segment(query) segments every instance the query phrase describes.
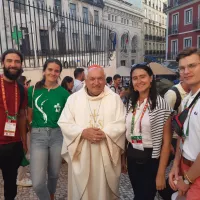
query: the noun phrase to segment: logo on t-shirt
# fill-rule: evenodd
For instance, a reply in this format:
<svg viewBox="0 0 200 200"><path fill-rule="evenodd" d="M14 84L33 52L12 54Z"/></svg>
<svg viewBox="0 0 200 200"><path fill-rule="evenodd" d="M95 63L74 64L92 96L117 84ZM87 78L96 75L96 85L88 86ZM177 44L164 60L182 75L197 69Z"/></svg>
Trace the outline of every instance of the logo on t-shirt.
<svg viewBox="0 0 200 200"><path fill-rule="evenodd" d="M58 103L55 105L54 106L55 110L56 108L55 112L60 112L61 108L60 104Z"/></svg>
<svg viewBox="0 0 200 200"><path fill-rule="evenodd" d="M49 99L44 100L39 107L38 102L39 98L43 95L42 94L38 96L35 100L35 105L39 112L41 112L42 116L43 114L44 123L47 123L47 118L48 120L47 114L43 111L43 107L44 103Z"/></svg>

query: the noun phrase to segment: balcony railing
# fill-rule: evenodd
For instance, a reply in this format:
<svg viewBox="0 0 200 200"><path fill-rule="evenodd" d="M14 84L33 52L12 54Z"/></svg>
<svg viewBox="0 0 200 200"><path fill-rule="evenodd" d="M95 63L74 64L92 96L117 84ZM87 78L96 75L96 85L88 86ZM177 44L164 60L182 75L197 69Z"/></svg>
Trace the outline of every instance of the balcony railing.
<svg viewBox="0 0 200 200"><path fill-rule="evenodd" d="M200 30L200 18L198 19L193 21L193 28L197 30Z"/></svg>
<svg viewBox="0 0 200 200"><path fill-rule="evenodd" d="M132 53L136 53L136 49L132 49L131 52Z"/></svg>
<svg viewBox="0 0 200 200"><path fill-rule="evenodd" d="M178 32L178 23L177 25L173 25L168 28L168 34L170 35L174 35L178 34L179 30Z"/></svg>
<svg viewBox="0 0 200 200"><path fill-rule="evenodd" d="M176 60L176 55L177 57L178 52L168 52L167 57L169 60Z"/></svg>
<svg viewBox="0 0 200 200"><path fill-rule="evenodd" d="M180 6L188 2L191 2L195 0L177 0L175 1L171 1L169 5L167 7L165 4L164 8L164 12L166 12L168 10L172 9L172 8Z"/></svg>

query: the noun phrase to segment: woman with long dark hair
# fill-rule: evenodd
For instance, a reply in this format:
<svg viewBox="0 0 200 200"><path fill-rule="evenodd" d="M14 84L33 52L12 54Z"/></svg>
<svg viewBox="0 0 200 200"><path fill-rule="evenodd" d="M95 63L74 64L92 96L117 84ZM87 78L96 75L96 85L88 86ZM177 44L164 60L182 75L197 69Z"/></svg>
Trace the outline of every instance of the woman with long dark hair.
<svg viewBox="0 0 200 200"><path fill-rule="evenodd" d="M165 188L165 170L167 165L170 152L171 130L171 110L170 108L163 98L158 95L156 89L156 84L153 73L150 67L145 64L137 64L131 68L130 87L130 96L127 108L126 128L127 126L126 137L128 142L126 156L127 154L127 162L128 172L135 195L134 200L154 200L156 190L161 190Z"/></svg>
<svg viewBox="0 0 200 200"><path fill-rule="evenodd" d="M56 187L60 169L61 161L62 161L61 154L61 150L63 139L61 131L57 123L68 97L69 93L57 83L60 76L62 69L62 65L60 61L56 59L48 59L45 63L43 67L43 79L35 84L36 85L28 89L28 121L32 128L31 133L31 143L30 156L31 176L34 190L40 200L54 200L54 195L56 191ZM46 171L48 175L48 179L46 181Z"/></svg>
<svg viewBox="0 0 200 200"><path fill-rule="evenodd" d="M72 77L68 76L66 76L62 81L61 86L67 90L70 94L72 94L72 90L74 86L74 81Z"/></svg>

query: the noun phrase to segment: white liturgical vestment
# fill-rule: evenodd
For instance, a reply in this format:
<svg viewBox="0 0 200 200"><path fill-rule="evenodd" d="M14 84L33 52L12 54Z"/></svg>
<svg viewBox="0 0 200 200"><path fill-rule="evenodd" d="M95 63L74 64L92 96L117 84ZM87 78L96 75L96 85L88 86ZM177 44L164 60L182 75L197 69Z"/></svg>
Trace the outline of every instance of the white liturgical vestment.
<svg viewBox="0 0 200 200"><path fill-rule="evenodd" d="M105 85L104 91L98 96L93 97L88 95L85 87L73 94L69 97L58 122L58 123L61 128L64 138L62 149L62 156L68 163L68 200L114 200L119 199L119 181L121 170L121 155L123 152L125 145L125 108L119 96L113 92ZM107 138L97 143L93 143L81 137L83 130L92 127L100 128L105 134Z"/></svg>

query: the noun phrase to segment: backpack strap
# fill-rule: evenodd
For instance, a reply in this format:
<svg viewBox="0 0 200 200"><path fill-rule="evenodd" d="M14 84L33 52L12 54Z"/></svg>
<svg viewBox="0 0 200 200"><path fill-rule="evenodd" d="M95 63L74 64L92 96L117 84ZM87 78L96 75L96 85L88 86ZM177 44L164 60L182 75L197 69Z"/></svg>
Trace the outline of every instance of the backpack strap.
<svg viewBox="0 0 200 200"><path fill-rule="evenodd" d="M113 85L109 88L112 89L110 88L114 88L116 94L116 89Z"/></svg>
<svg viewBox="0 0 200 200"><path fill-rule="evenodd" d="M20 95L20 104L19 108L20 110L24 101L25 95L25 90L23 85L17 81L18 87L19 87Z"/></svg>
<svg viewBox="0 0 200 200"><path fill-rule="evenodd" d="M169 89L173 91L174 91L176 95L176 101L173 109L176 111L178 111L178 109L181 103L182 99L179 91L177 87L173 86L173 87Z"/></svg>

